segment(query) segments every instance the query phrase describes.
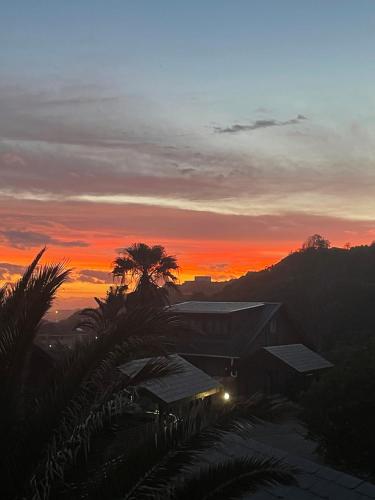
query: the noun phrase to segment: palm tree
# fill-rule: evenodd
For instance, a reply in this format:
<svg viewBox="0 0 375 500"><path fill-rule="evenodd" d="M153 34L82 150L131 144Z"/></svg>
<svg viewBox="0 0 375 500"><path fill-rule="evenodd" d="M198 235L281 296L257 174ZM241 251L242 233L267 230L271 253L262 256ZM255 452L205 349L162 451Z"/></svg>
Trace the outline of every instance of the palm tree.
<svg viewBox="0 0 375 500"><path fill-rule="evenodd" d="M168 304L168 287L173 287L177 281L177 277L172 273L179 269L175 257L167 255L165 248L159 245L149 246L143 243L136 243L129 247L124 249L119 257L115 259L113 271L112 271L114 278L120 278L122 284L131 286L134 292L129 295L130 302L129 305L147 305L162 306Z"/></svg>
<svg viewBox="0 0 375 500"><path fill-rule="evenodd" d="M212 446L227 432L248 432L248 421L239 420L240 414L234 412L235 421L223 414L213 426L200 433L192 432L195 427L186 419L182 432L172 440L164 435L162 428L157 427L158 439L155 447L154 434L146 436L134 452L125 441L123 452L111 462L102 464L96 469L89 468L92 445L98 437L108 443L108 432L114 432L116 422L121 418L125 425L134 418L134 387L153 378L159 378L179 370L169 362L151 361L133 378L126 377L117 367L122 363L149 352L158 350L158 337L167 336L172 337L180 328L179 320L162 310L136 309L122 314L112 327L62 353L62 359L57 361L52 372L46 375L44 384L36 389L32 383L34 343L41 320L51 304L57 290L70 274L63 264L39 266L44 249L37 256L24 275L14 286L2 289L0 295L0 437L2 449L0 457L0 472L2 499L28 498L36 500L87 498L114 498L113 490L127 498L169 498L163 494L167 491L170 498L190 498L187 492L196 490L212 491L213 478L217 478L216 491L221 483L223 493L230 483L238 491L245 488L254 490L257 485L275 482L292 482L292 471L275 461L257 462L252 459L241 462L224 462L221 467L202 469L184 482L174 482L174 478L183 472L187 465L197 461L197 453ZM141 418L144 411L138 404L136 418ZM78 473L78 483L74 479ZM160 490L168 485L168 490Z"/></svg>
<svg viewBox="0 0 375 500"><path fill-rule="evenodd" d="M96 297L94 299L98 306L97 308L85 308L80 313L82 319L77 325L76 329L81 328L90 330L97 334L102 333L114 326L116 322L120 320L121 315L125 314L127 310L126 305L126 286L122 285L123 286L111 286L108 291L105 299L100 299Z"/></svg>
<svg viewBox="0 0 375 500"><path fill-rule="evenodd" d="M34 343L40 322L50 306L57 290L70 274L63 264L38 266L45 249L42 249L18 283L0 290L0 438L2 449L0 460L2 498L32 498L36 500L55 498L60 485L71 467L88 457L92 436L111 422L114 415L121 414L133 401L127 387L138 382L125 378L116 367L138 355L154 338L177 329L176 320L162 311L146 313L140 309L123 315L121 325L103 333L97 338L78 343L57 362L52 373L46 374L43 386L35 389L33 382L32 360L36 347ZM149 364L137 376L140 381L162 376L174 369L159 362Z"/></svg>
<svg viewBox="0 0 375 500"><path fill-rule="evenodd" d="M22 450L22 440L31 405L29 387L32 376L31 365L34 348L34 342L41 320L49 308L59 287L68 277L69 271L61 264L38 267L39 261L45 251L45 247L38 254L19 281L13 285L4 286L0 295L0 406L2 410L0 414L0 440L2 444L2 451L0 468L3 474L2 486L5 492L17 487L17 482L22 480L19 476L27 473L23 464L18 461L24 451L27 456L28 450Z"/></svg>

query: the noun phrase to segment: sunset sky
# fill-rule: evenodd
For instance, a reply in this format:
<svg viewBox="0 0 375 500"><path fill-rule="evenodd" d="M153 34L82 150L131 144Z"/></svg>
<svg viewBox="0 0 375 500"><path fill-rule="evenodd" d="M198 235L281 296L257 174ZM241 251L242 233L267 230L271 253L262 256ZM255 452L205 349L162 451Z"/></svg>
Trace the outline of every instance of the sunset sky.
<svg viewBox="0 0 375 500"><path fill-rule="evenodd" d="M13 280L44 244L49 248L45 260L67 259L75 269L72 280L64 286L58 305L68 308L89 304L92 295L103 295L111 279L109 273L117 249L139 241L162 244L179 259L181 282L197 274L209 274L220 280L235 277L278 261L314 232L322 233L335 245L370 243L375 238L375 1L371 0L173 0L55 0L1 2L0 42L0 280Z"/></svg>

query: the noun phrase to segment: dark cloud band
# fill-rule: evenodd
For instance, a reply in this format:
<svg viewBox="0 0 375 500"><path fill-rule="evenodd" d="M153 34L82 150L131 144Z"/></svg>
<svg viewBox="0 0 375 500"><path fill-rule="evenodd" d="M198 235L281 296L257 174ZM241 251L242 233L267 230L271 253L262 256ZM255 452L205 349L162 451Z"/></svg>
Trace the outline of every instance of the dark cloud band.
<svg viewBox="0 0 375 500"><path fill-rule="evenodd" d="M304 115L298 114L297 117L284 121L278 121L273 119L263 120L257 120L252 124L243 125L241 124L235 124L229 127L221 128L223 127L214 127L215 132L222 133L228 133L232 134L244 131L252 131L257 129L273 127L277 127L297 124L304 120L308 120Z"/></svg>
<svg viewBox="0 0 375 500"><path fill-rule="evenodd" d="M86 247L90 245L87 242L78 240L74 241L66 241L52 237L46 234L32 231L8 230L0 231L0 241L14 248L23 249L27 249L46 245L50 245L62 247Z"/></svg>

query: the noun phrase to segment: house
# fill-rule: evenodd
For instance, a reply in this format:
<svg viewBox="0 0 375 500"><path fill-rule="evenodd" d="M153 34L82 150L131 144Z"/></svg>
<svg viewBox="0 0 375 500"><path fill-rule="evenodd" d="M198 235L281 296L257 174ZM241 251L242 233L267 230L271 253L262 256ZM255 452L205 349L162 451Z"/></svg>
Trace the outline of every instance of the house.
<svg viewBox="0 0 375 500"><path fill-rule="evenodd" d="M212 376L221 377L226 380L227 385L232 378L232 390L243 390L249 385L245 382L249 374L249 362L254 363L254 354L264 347L280 346L294 344L304 344L304 338L290 319L285 308L281 303L259 302L215 302L191 301L172 305L168 309L173 314L181 317L192 330L192 335L179 341L177 348L177 352L186 359Z"/></svg>
<svg viewBox="0 0 375 500"><path fill-rule="evenodd" d="M287 315L285 309L281 303L249 302L210 302L192 301L175 304L169 307L170 312L182 318L194 333L188 338L184 338L178 345L178 351L183 357L213 376L236 376L239 360L250 355L262 346L275 345L302 342L301 336Z"/></svg>
<svg viewBox="0 0 375 500"><path fill-rule="evenodd" d="M133 378L137 376L144 367L150 362L158 359L167 360L172 368L171 373L158 378L149 379L136 385L137 392L142 399L142 406L146 407L158 413L172 413L176 415L181 416L194 409L198 409L203 406L209 406L219 397L222 404L221 396L224 394L224 389L221 383L204 372L178 355L172 355L167 358L163 357L159 358L146 358L134 360L119 366L120 371L129 377Z"/></svg>

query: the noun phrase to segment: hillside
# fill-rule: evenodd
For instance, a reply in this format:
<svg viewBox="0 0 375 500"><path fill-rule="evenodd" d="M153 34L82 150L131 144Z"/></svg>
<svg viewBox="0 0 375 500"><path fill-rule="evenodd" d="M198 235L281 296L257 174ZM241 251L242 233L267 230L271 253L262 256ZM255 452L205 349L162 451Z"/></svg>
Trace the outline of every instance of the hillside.
<svg viewBox="0 0 375 500"><path fill-rule="evenodd" d="M320 349L329 349L342 343L357 343L375 333L375 245L354 247L350 249L333 248L309 249L292 253L277 264L260 272L251 272L227 285L219 294L215 295L215 299L236 301L249 300L280 301L286 305L291 316L309 337L312 342Z"/></svg>
<svg viewBox="0 0 375 500"><path fill-rule="evenodd" d="M71 335L74 331L77 326L82 319L80 315L80 310L72 312L72 314L65 318L59 321L51 321L47 320L43 321L39 329L39 334L46 335L46 334L53 335L63 335L67 334Z"/></svg>

